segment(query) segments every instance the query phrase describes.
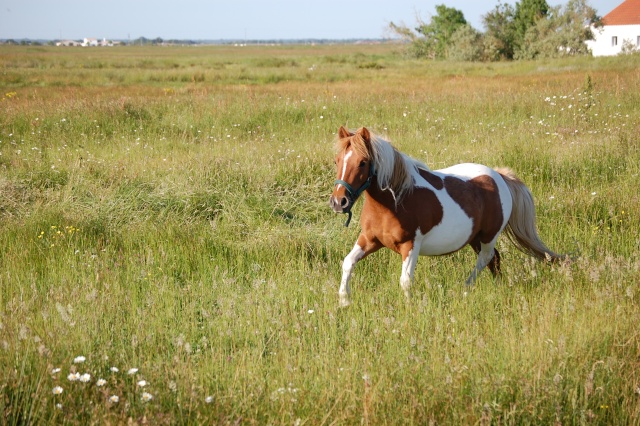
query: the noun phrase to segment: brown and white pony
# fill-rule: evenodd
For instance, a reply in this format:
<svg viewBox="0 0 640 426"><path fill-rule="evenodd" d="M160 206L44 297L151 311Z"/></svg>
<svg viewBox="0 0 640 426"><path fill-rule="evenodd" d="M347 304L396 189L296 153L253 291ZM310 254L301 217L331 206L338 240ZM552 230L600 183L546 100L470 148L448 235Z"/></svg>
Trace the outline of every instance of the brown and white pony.
<svg viewBox="0 0 640 426"><path fill-rule="evenodd" d="M339 294L342 307L350 304L349 280L356 263L384 246L402 255L402 268L400 284L408 298L418 255L440 255L452 253L469 244L478 255L476 264L466 282L473 285L479 272L487 266L495 277L500 273L500 256L495 247L498 236L504 230L518 249L540 260L554 261L565 258L549 250L538 236L533 198L528 188L508 169L494 169L478 164L459 164L440 170L432 171L424 164L400 152L382 138L372 134L364 127L353 133L341 126L338 134L336 163L337 177L329 203L335 212L348 214L347 227L351 218L351 210L359 195L366 194L360 218L361 232L351 252L345 257Z"/></svg>

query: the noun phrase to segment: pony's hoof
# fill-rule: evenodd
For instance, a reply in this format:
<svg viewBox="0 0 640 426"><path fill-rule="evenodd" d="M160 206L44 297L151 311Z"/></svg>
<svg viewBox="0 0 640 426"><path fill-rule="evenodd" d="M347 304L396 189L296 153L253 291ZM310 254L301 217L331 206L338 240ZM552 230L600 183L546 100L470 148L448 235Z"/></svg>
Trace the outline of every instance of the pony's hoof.
<svg viewBox="0 0 640 426"><path fill-rule="evenodd" d="M351 303L350 299L347 297L345 297L341 296L340 299L339 305L343 308L348 307Z"/></svg>

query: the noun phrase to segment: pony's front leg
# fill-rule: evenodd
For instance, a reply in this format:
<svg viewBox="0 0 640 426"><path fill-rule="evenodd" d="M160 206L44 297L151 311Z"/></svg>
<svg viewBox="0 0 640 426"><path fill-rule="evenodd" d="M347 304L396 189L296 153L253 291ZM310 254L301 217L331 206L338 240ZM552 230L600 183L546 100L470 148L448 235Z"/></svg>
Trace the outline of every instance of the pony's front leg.
<svg viewBox="0 0 640 426"><path fill-rule="evenodd" d="M404 292L408 300L411 297L410 288L413 281L415 268L416 267L419 255L419 248L412 244L400 251L403 258L402 269L400 280L401 287Z"/></svg>
<svg viewBox="0 0 640 426"><path fill-rule="evenodd" d="M345 307L350 305L350 292L351 294L349 283L355 264L365 256L365 251L357 242L351 251L344 259L342 267L343 272L339 290L340 306Z"/></svg>
<svg viewBox="0 0 640 426"><path fill-rule="evenodd" d="M344 259L342 267L343 271L342 275L341 284L339 290L340 306L345 307L351 304L349 282L356 263L368 255L378 250L382 246L373 238L370 239L361 234L350 253Z"/></svg>

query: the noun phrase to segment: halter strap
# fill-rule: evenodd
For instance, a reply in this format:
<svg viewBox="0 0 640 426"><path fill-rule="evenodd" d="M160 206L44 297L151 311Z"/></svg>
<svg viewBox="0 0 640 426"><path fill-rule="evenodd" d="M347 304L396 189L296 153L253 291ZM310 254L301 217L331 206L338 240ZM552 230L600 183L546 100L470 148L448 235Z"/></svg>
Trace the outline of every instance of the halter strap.
<svg viewBox="0 0 640 426"><path fill-rule="evenodd" d="M352 216L351 208L359 197L364 191L370 187L372 179L376 176L375 169L372 161L371 163L369 175L367 179L358 189L354 189L350 184L341 179L337 179L334 181L334 185L340 184L345 187L347 194L347 198L349 199L350 203L347 209L342 212L349 215L344 225L346 227L348 227L351 220Z"/></svg>

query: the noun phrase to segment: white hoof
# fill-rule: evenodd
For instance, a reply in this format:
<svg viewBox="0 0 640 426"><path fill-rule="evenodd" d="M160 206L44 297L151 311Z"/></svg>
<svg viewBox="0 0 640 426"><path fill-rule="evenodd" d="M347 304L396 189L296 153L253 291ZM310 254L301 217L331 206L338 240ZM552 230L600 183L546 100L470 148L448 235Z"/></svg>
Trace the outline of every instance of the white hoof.
<svg viewBox="0 0 640 426"><path fill-rule="evenodd" d="M340 307L348 307L351 303L350 299L348 295L340 295L340 303L339 301Z"/></svg>

